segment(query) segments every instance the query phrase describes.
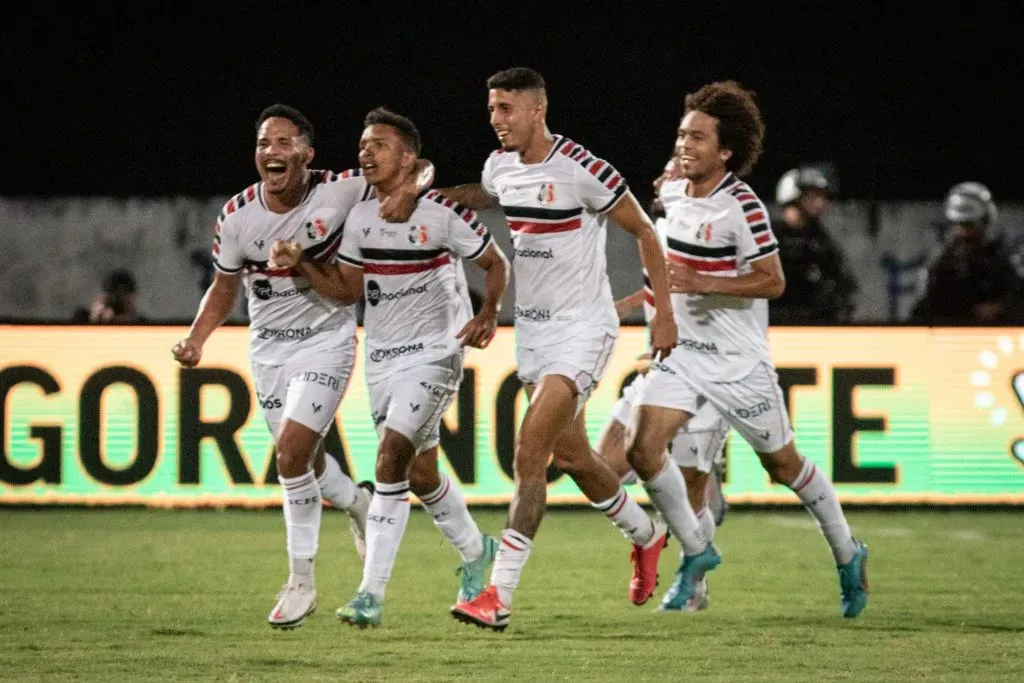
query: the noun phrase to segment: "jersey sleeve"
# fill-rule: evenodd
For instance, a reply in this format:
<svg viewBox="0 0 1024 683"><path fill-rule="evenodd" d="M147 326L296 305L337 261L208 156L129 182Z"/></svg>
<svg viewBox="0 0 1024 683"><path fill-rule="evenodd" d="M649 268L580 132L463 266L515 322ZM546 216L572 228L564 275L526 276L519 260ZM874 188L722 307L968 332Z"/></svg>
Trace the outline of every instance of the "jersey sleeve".
<svg viewBox="0 0 1024 683"><path fill-rule="evenodd" d="M767 209L757 196L750 192L740 192L736 197L738 204L734 211L734 215L738 224L737 237L737 253L748 262L755 261L778 252L778 243L771 229Z"/></svg>
<svg viewBox="0 0 1024 683"><path fill-rule="evenodd" d="M355 205L348 214L340 246L336 255L336 262L363 269L363 261L361 249L361 242L362 234L359 228L364 224L369 225L365 219L370 204L375 204L375 202L363 201Z"/></svg>
<svg viewBox="0 0 1024 683"><path fill-rule="evenodd" d="M611 209L626 192L628 188L626 181L611 164L584 151L584 154L574 169L574 189L578 199L583 206L592 211L599 213L604 213Z"/></svg>
<svg viewBox="0 0 1024 683"><path fill-rule="evenodd" d="M492 197L498 198L498 194L493 181L493 167L497 152L491 154L485 162L483 168L481 175L481 185L486 193Z"/></svg>
<svg viewBox="0 0 1024 683"><path fill-rule="evenodd" d="M447 244L449 249L464 258L475 259L482 255L493 239L486 227L479 219L476 213L456 202L445 197L436 191L432 191L426 197L446 208L444 212L447 217Z"/></svg>
<svg viewBox="0 0 1024 683"><path fill-rule="evenodd" d="M237 274L241 272L244 261L238 237L239 222L234 213L237 207L237 198L233 198L227 202L218 216L215 224L212 251L215 269L226 274Z"/></svg>

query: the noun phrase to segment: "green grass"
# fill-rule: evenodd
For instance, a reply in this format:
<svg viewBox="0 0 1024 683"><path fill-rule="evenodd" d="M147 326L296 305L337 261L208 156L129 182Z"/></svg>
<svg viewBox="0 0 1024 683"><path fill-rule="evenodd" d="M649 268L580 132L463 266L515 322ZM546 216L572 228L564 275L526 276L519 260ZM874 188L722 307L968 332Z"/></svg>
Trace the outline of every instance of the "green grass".
<svg viewBox="0 0 1024 683"><path fill-rule="evenodd" d="M870 546L871 602L859 620L839 617L836 576L826 545L803 511L731 511L717 538L726 562L711 577L711 610L697 615L659 614L627 603L628 544L601 515L588 511L559 511L548 514L517 593L509 630L499 635L456 623L447 613L457 590L456 555L420 510L414 510L389 590L381 629L361 631L337 623L332 612L351 597L361 576L344 515L326 510L318 564L319 612L296 631L272 632L265 620L287 571L280 511L36 510L0 509L0 680L327 680L366 681L521 680L625 681L1024 680L1024 578L1024 516L1016 512L851 512L851 525ZM485 509L476 513L482 529L498 532L505 513ZM678 547L674 542L663 557L661 596L676 566Z"/></svg>

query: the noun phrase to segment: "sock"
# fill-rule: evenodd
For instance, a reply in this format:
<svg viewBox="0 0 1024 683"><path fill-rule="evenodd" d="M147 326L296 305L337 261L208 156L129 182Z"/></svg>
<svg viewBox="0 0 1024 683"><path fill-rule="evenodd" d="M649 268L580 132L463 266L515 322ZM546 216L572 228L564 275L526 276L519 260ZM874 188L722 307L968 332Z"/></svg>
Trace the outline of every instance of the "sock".
<svg viewBox="0 0 1024 683"><path fill-rule="evenodd" d="M621 486L616 495L609 500L591 503L593 507L603 512L624 535L635 544L645 547L654 539L655 530L653 520Z"/></svg>
<svg viewBox="0 0 1024 683"><path fill-rule="evenodd" d="M715 534L716 528L714 517L710 510L710 508L705 506L696 516L701 530L702 532L709 542L712 542Z"/></svg>
<svg viewBox="0 0 1024 683"><path fill-rule="evenodd" d="M423 506L432 517L436 527L459 552L464 562L471 562L479 558L483 552L483 539L479 528L470 514L464 499L458 487L454 486L446 475L442 473L440 487L419 499Z"/></svg>
<svg viewBox="0 0 1024 683"><path fill-rule="evenodd" d="M323 498L330 502L333 506L344 510L351 506L356 500L356 483L343 473L339 464L335 458L329 454L325 454L326 468L317 481Z"/></svg>
<svg viewBox="0 0 1024 683"><path fill-rule="evenodd" d="M310 586L314 583L313 562L317 549L322 507L319 488L314 473L310 472L295 478L278 477L283 491L287 546L290 568L289 583L302 583Z"/></svg>
<svg viewBox="0 0 1024 683"><path fill-rule="evenodd" d="M845 564L851 561L856 551L851 532L831 483L816 467L810 460L804 458L803 466L800 472L789 486L816 520L821 532L828 542L837 565Z"/></svg>
<svg viewBox="0 0 1024 683"><path fill-rule="evenodd" d="M512 596L519 582L521 573L532 549L532 541L524 535L512 529L506 529L502 531L501 540L492 570L491 584L496 586L501 603L507 607L511 606Z"/></svg>
<svg viewBox="0 0 1024 683"><path fill-rule="evenodd" d="M620 482L623 486L634 485L639 483L639 478L634 470L630 470L620 478Z"/></svg>
<svg viewBox="0 0 1024 683"><path fill-rule="evenodd" d="M676 464L666 459L661 471L643 484L651 500L662 514L667 524L682 546L686 555L700 554L708 545L708 540L702 532L697 519L688 500L685 481Z"/></svg>
<svg viewBox="0 0 1024 683"><path fill-rule="evenodd" d="M409 499L409 481L393 483L376 483L376 490L369 507L366 529L366 557L362 582L359 587L360 591L368 591L383 601L386 588L409 517L410 508Z"/></svg>

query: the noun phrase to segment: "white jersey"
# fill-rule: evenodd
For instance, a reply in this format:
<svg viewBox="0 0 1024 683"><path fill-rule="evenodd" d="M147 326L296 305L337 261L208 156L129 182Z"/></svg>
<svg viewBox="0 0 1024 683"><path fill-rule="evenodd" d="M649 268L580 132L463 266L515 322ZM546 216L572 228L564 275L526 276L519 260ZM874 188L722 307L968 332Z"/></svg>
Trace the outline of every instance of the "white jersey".
<svg viewBox="0 0 1024 683"><path fill-rule="evenodd" d="M362 202L351 211L345 238L337 257L339 261L363 270L365 299L364 322L366 333L366 378L372 383L401 369L441 360L461 351L456 335L473 316L461 258L477 259L493 240L486 228L471 211L431 190L420 198L407 223L388 223L378 216L379 204L377 198Z"/></svg>
<svg viewBox="0 0 1024 683"><path fill-rule="evenodd" d="M499 150L492 153L484 165L481 182L485 191L498 199L506 217L514 247L513 270L515 277L515 327L518 344L528 340L548 344L563 341L575 335L582 325L595 325L616 331L618 322L607 272L605 245L608 219L605 215L627 191L626 181L610 164L592 155L580 145L562 136L555 136L551 150L541 163L524 164L518 153Z"/></svg>
<svg viewBox="0 0 1024 683"><path fill-rule="evenodd" d="M304 246L306 255L320 263L333 263L341 241L345 221L352 207L372 192L358 169L339 173L310 170L307 194L298 206L282 215L269 210L264 202L262 182L254 184L228 201L217 219L212 252L216 269L229 274L242 273L247 297L250 322L250 351L253 359L263 362L284 361L301 352L333 347L355 334L354 307L342 305L315 292L306 278L293 269L272 269L268 267L269 252L275 240L297 240Z"/></svg>
<svg viewBox="0 0 1024 683"><path fill-rule="evenodd" d="M778 244L771 230L767 211L755 193L731 172L706 197L696 198L686 196L686 179L667 182L661 188L661 198L666 209L665 238L667 259L687 265L703 274L721 277L734 277L751 272L751 263L777 252ZM767 314L759 314L758 299L712 294L672 294L671 298L679 333L678 345L670 357L691 372L711 381L735 381L743 378L760 362L772 364L765 328Z"/></svg>

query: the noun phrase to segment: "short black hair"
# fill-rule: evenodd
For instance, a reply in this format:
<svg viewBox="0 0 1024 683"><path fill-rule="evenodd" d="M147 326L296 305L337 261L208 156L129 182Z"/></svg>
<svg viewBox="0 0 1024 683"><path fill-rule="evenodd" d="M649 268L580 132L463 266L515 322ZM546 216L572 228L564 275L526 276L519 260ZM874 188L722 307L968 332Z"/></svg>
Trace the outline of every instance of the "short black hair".
<svg viewBox="0 0 1024 683"><path fill-rule="evenodd" d="M699 111L718 120L719 147L732 150L732 155L726 162L726 168L740 177L749 174L763 152L765 132L765 125L753 91L745 88L733 79L708 84L685 96L685 111Z"/></svg>
<svg viewBox="0 0 1024 683"><path fill-rule="evenodd" d="M546 86L543 76L538 72L532 69L524 67L514 67L497 72L487 80L487 89L516 90L545 90Z"/></svg>
<svg viewBox="0 0 1024 683"><path fill-rule="evenodd" d="M126 269L116 269L109 272L103 279L102 288L105 293L110 294L124 294L137 292L137 287L136 280L132 272Z"/></svg>
<svg viewBox="0 0 1024 683"><path fill-rule="evenodd" d="M296 126L300 134L306 138L307 144L313 148L315 139L313 124L298 110L293 107L283 104L278 103L269 106L264 109L259 116L256 123L256 129L258 133L260 127L268 118L277 117L288 119Z"/></svg>
<svg viewBox="0 0 1024 683"><path fill-rule="evenodd" d="M369 112L364 119L364 127L381 124L388 125L396 129L404 142L419 156L421 149L421 138L417 127L411 119L391 111L383 107L377 107Z"/></svg>

